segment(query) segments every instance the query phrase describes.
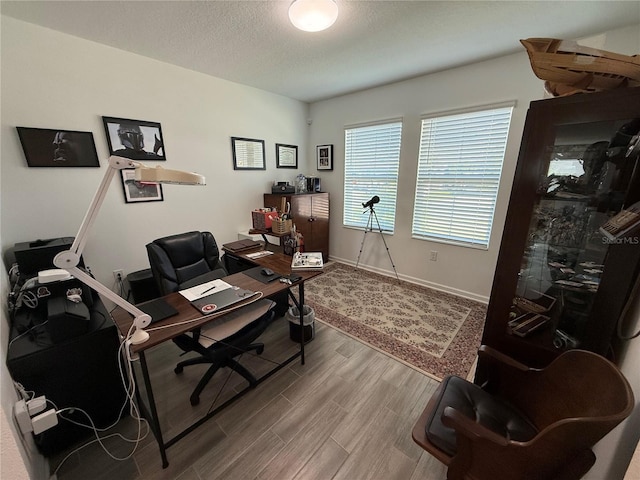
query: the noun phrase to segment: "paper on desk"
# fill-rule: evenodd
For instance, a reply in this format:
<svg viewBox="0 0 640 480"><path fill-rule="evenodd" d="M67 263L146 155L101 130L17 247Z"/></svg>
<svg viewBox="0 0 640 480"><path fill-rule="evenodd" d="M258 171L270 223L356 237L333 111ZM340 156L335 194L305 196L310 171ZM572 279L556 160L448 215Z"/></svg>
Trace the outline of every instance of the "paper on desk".
<svg viewBox="0 0 640 480"><path fill-rule="evenodd" d="M204 297L221 291L232 287L231 285L219 279L217 279L212 281L195 286L187 289L181 290L178 292L189 301L193 301Z"/></svg>
<svg viewBox="0 0 640 480"><path fill-rule="evenodd" d="M265 250L262 251L248 254L245 255L248 257L254 259L252 258L257 258L273 254L273 252Z"/></svg>

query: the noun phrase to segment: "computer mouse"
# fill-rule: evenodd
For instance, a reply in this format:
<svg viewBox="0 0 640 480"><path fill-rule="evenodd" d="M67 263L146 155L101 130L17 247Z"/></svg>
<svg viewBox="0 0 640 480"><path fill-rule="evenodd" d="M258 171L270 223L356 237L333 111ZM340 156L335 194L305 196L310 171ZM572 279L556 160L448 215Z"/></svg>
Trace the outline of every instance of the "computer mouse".
<svg viewBox="0 0 640 480"><path fill-rule="evenodd" d="M272 276L274 273L271 269L267 268L263 268L261 271L261 274L267 276Z"/></svg>

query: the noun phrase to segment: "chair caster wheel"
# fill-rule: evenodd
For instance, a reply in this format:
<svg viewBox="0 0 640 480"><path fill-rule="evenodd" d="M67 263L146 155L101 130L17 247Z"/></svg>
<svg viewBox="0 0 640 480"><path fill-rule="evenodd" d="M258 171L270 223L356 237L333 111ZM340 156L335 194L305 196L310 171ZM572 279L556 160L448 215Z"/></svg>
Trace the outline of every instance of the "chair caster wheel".
<svg viewBox="0 0 640 480"><path fill-rule="evenodd" d="M256 351L257 355L261 355L262 354L264 350L264 346L259 346L261 347L256 348Z"/></svg>
<svg viewBox="0 0 640 480"><path fill-rule="evenodd" d="M177 374L181 374L183 371L183 367L179 366L176 366L174 370L175 373Z"/></svg>
<svg viewBox="0 0 640 480"><path fill-rule="evenodd" d="M199 397L190 397L190 402L192 406L195 406L199 404Z"/></svg>

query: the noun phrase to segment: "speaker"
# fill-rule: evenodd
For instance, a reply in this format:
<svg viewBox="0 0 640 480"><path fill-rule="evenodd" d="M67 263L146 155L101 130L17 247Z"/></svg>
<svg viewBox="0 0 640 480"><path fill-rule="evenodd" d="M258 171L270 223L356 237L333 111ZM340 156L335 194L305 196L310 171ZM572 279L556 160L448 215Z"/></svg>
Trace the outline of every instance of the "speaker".
<svg viewBox="0 0 640 480"><path fill-rule="evenodd" d="M134 304L137 304L149 300L157 298L161 296L150 269L144 269L127 275L127 281L128 281Z"/></svg>

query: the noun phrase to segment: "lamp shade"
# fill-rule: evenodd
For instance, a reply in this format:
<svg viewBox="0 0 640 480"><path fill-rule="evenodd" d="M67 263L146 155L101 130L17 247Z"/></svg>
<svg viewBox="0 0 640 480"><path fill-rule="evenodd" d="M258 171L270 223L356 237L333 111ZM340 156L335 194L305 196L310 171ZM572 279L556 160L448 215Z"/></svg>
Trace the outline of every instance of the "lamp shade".
<svg viewBox="0 0 640 480"><path fill-rule="evenodd" d="M301 30L309 32L315 32L325 30L335 23L338 16L338 6L334 0L296 0L289 6L289 16L290 20L295 27Z"/></svg>
<svg viewBox="0 0 640 480"><path fill-rule="evenodd" d="M154 167L150 167L140 164L135 171L135 180L142 182L170 184L195 185L204 185L206 184L204 176L196 173L177 170L165 169L160 166Z"/></svg>

